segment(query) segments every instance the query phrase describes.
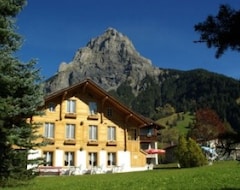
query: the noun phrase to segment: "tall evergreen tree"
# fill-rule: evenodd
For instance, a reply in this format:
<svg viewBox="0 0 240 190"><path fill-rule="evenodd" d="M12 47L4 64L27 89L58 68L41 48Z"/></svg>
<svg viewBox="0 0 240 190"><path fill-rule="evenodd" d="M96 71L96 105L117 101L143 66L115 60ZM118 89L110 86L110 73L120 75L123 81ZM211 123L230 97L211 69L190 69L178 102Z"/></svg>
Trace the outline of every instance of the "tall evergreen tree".
<svg viewBox="0 0 240 190"><path fill-rule="evenodd" d="M23 63L19 61L15 54L20 47L22 40L21 36L16 33L15 19L18 13L22 10L26 3L26 0L0 0L0 79L0 84L1 88L0 93L0 171L0 186L15 185L26 182L33 177L31 169L27 169L27 164L37 164L38 160L29 160L27 159L30 153L29 151L42 144L34 143L38 137L35 133L37 125L31 123L32 116L41 114L40 113L37 108L43 104L43 91L41 87L41 78L39 74L39 70L35 68L35 61L31 61L27 63Z"/></svg>

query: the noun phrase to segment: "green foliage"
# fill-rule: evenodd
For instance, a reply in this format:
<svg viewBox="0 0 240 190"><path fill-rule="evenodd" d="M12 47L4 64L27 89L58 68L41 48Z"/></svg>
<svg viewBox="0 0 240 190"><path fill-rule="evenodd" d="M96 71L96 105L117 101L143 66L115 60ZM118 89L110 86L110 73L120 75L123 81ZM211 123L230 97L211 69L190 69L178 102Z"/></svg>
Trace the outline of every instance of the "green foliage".
<svg viewBox="0 0 240 190"><path fill-rule="evenodd" d="M155 108L160 106L161 104L161 91L159 87L159 85L154 79L147 75L141 82L140 85L140 92L137 97L133 100L132 105L133 110L139 113L144 116L153 117L153 116L155 113Z"/></svg>
<svg viewBox="0 0 240 190"><path fill-rule="evenodd" d="M194 70L185 72L170 71L169 77L162 85L162 101L163 103L167 102L176 108L176 112L188 112L186 111L194 112L198 109L207 107L212 109L216 111L220 118L229 122L231 126L235 129L239 129L240 121L240 109L237 100L240 96L239 81L218 74L210 73L204 70L198 70ZM169 91L171 92L169 95Z"/></svg>
<svg viewBox="0 0 240 190"><path fill-rule="evenodd" d="M0 0L1 9L0 16L0 83L1 87L0 96L0 156L0 186L17 185L24 182L24 181L33 177L31 170L27 170L27 165L29 162L27 158L30 150L39 145L32 142L38 137L34 132L37 125L30 123L30 118L35 115L39 115L41 113L37 110L43 103L43 91L41 85L41 78L38 69L35 68L35 61L31 61L28 63L22 63L13 55L21 43L19 34L15 33L14 21L13 23L14 18L20 10L22 10L25 1L6 1ZM38 163L37 159L35 163L36 165Z"/></svg>
<svg viewBox="0 0 240 190"><path fill-rule="evenodd" d="M209 15L205 21L194 26L196 31L201 34L200 35L200 40L195 42L205 42L208 48L214 47L217 48L216 55L215 53L216 58L219 58L229 47L232 50L236 51L240 51L240 39L239 35L240 31L239 27L240 23L240 10L236 11L236 10L230 8L230 6L226 5L221 5L218 14L215 16Z"/></svg>
<svg viewBox="0 0 240 190"><path fill-rule="evenodd" d="M126 105L131 105L134 98L135 97L132 91L131 85L130 87L127 82L125 82L120 85L116 91L110 91L109 93L113 96L117 98L119 100Z"/></svg>
<svg viewBox="0 0 240 190"><path fill-rule="evenodd" d="M177 155L179 162L180 166L184 168L195 167L202 166L207 164L207 161L201 149L194 140L190 138L188 139L187 140L184 136L180 136L179 139L177 150Z"/></svg>
<svg viewBox="0 0 240 190"><path fill-rule="evenodd" d="M68 189L75 190L82 190L80 189L89 190L105 190L109 189L114 190L124 189L133 190L139 189L144 190L154 189L158 190L171 189L173 190L178 189L208 190L239 189L240 185L240 180L238 180L240 175L240 165L235 161L219 161L210 166L197 167L193 168L183 169L174 168L168 169L168 165L160 165L159 168L154 170L141 172L112 174L74 176L39 177L35 178L32 184L18 187L16 188L5 188L5 190L41 190L45 189L50 190L64 190Z"/></svg>

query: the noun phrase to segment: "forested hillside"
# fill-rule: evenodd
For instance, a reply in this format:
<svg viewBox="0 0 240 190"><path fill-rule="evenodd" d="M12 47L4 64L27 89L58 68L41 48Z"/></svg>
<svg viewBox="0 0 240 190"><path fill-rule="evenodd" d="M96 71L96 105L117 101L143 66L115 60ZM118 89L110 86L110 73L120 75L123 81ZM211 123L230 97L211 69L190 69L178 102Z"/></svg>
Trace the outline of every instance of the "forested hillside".
<svg viewBox="0 0 240 190"><path fill-rule="evenodd" d="M158 81L164 81L160 84L149 76L142 80L140 85L141 89L135 98L130 86L126 83L122 84L117 90L110 92L124 103L131 106L130 107L142 115L150 117L155 120L163 116L159 111L159 107L163 107L164 105L169 104L175 108L176 112L184 112L189 111L194 112L200 108L211 108L216 111L221 119L229 122L234 129L240 129L240 108L238 104L238 100L240 96L240 85L239 81L222 75L206 71L201 69L189 71L168 70L168 74L160 76L162 78Z"/></svg>

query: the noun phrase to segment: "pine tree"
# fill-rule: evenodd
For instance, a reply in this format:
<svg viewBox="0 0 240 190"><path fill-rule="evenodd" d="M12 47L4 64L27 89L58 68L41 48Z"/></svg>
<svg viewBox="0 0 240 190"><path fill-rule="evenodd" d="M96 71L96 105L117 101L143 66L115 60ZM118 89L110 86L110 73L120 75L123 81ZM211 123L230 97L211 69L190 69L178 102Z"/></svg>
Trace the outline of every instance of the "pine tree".
<svg viewBox="0 0 240 190"><path fill-rule="evenodd" d="M20 47L22 38L15 31L15 18L17 15L23 8L26 3L26 0L0 0L0 79L0 84L1 88L0 93L0 158L0 185L1 187L13 185L17 185L23 182L26 182L33 177L31 169L27 169L27 164L37 164L40 160L27 160L28 156L33 149L41 144L34 143L38 137L35 133L37 126L36 124L31 123L31 116L38 115L41 113L37 110L43 104L43 91L41 85L41 78L39 74L39 70L35 67L35 61L31 61L27 63L21 63L17 58L15 54Z"/></svg>

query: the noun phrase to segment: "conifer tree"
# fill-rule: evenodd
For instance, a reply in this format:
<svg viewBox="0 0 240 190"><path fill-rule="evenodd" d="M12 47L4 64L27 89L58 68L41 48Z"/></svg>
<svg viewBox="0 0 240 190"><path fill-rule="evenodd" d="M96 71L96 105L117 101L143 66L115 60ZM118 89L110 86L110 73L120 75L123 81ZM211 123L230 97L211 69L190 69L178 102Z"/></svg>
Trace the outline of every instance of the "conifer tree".
<svg viewBox="0 0 240 190"><path fill-rule="evenodd" d="M190 138L186 139L184 136L180 136L179 139L177 151L177 155L180 166L184 168L195 167L197 167L202 166L207 164L207 160L198 144L192 139Z"/></svg>
<svg viewBox="0 0 240 190"><path fill-rule="evenodd" d="M41 114L38 110L39 106L41 106L43 102L43 91L41 87L41 78L39 74L39 70L35 67L35 61L31 61L27 63L22 63L16 56L16 52L20 47L22 40L21 36L16 33L16 29L15 20L18 13L22 10L26 3L26 0L0 0L0 79L0 84L1 88L0 93L0 168L0 187L13 185L17 185L23 182L26 182L33 177L31 169L27 170L27 165L30 164L36 165L39 160L29 160L27 159L30 153L29 151L42 144L34 143L38 137L35 133L37 125L31 123L32 116Z"/></svg>

